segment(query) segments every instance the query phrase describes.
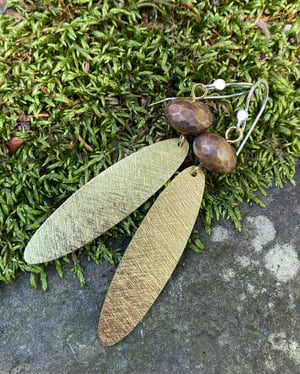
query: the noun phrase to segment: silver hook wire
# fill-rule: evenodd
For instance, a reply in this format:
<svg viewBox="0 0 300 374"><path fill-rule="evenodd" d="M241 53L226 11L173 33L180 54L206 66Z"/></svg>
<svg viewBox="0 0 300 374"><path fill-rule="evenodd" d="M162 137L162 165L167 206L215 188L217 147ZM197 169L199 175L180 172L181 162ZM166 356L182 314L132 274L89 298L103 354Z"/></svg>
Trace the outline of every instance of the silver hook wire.
<svg viewBox="0 0 300 374"><path fill-rule="evenodd" d="M191 97L193 101L197 100L206 99L217 99L230 98L244 95L249 91L247 90L240 92L231 94L219 95L215 95L209 96L208 93L210 91L222 91L229 87L241 87L250 88L254 85L252 83L244 82L235 82L227 83L222 79L216 79L213 83L205 85L201 83L197 83L193 85L191 92ZM149 107L168 101L178 99L178 97L168 97L170 98L165 98L149 105ZM198 87L202 87L204 91L201 96L195 96L195 89Z"/></svg>
<svg viewBox="0 0 300 374"><path fill-rule="evenodd" d="M254 85L252 83L244 82L235 82L227 83L222 79L216 79L212 84L204 85L203 86L206 91L202 96L198 97L194 97L194 99L217 99L230 98L244 95L249 91L247 90L241 92L230 94L220 95L216 95L208 96L207 93L209 90L216 91L222 91L227 88L229 87L248 88L246 87L250 88ZM193 89L195 89L197 85L193 85Z"/></svg>
<svg viewBox="0 0 300 374"><path fill-rule="evenodd" d="M156 102L152 103L148 105L149 107L162 103L167 101L172 100L178 99L178 97L168 97L170 98L165 98Z"/></svg>
<svg viewBox="0 0 300 374"><path fill-rule="evenodd" d="M236 153L238 157L240 153L251 134L253 130L263 113L267 104L268 99L269 95L269 89L268 82L264 79L260 79L254 84L252 86L248 94L246 101L245 111L248 113L250 102L254 93L259 86L264 86L265 90L265 97L260 109L257 115L247 133L239 147ZM244 125L242 129L245 129L247 120L246 118Z"/></svg>

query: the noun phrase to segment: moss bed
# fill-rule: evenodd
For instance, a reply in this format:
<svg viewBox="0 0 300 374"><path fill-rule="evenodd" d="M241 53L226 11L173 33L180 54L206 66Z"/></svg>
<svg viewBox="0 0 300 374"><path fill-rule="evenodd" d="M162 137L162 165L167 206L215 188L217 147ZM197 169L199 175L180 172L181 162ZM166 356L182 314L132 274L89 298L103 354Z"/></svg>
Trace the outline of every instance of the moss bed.
<svg viewBox="0 0 300 374"><path fill-rule="evenodd" d="M23 258L24 249L31 236L52 212L70 195L94 176L127 155L149 144L175 135L174 131L168 127L162 115L163 105L149 106L149 104L168 96L189 96L192 85L199 82L208 83L219 77L229 82L236 81L253 82L260 78L268 79L270 87L270 97L266 110L239 158L239 163L235 172L223 177L207 171L207 183L200 219L209 232L213 219L227 218L234 222L237 229L241 229L240 202L263 203L259 197L272 185L282 186L293 178L300 149L299 104L300 99L299 78L300 7L298 1L271 0L221 1L104 1L78 0L14 1L2 5L0 19L0 230L0 281L11 283L19 271L29 271L32 286L47 288L46 265L27 265ZM86 252L89 258L99 263L104 259L116 264L120 256L117 243L125 236L131 236L149 208L153 198L139 210L117 226L73 255L51 263L62 277L64 262L74 261L73 270L84 284L84 275L79 261L81 253ZM215 117L213 130L223 135L226 129L234 124L236 111L244 106L242 98L209 102ZM190 245L195 250L203 248L197 236L193 234ZM11 138L17 138L23 145L13 148ZM253 103L251 113L253 118L260 103ZM191 156L186 163L195 162Z"/></svg>

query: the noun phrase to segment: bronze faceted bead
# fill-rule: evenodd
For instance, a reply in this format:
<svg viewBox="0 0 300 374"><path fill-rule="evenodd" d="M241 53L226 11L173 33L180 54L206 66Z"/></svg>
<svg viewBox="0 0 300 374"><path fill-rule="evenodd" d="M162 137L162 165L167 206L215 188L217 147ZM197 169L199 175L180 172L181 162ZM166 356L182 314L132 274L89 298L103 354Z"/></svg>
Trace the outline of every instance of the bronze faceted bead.
<svg viewBox="0 0 300 374"><path fill-rule="evenodd" d="M231 172L236 166L237 162L237 157L235 151L231 145L222 137L214 133L205 133L198 136L194 139L193 145L193 149L194 153L202 166L207 169L213 171L223 174Z"/></svg>
<svg viewBox="0 0 300 374"><path fill-rule="evenodd" d="M183 134L192 134L196 135L201 133L205 131L211 124L213 120L213 116L208 106L204 104L199 102L195 102L188 99L179 98L169 102L164 111L165 117L168 122L174 129Z"/></svg>

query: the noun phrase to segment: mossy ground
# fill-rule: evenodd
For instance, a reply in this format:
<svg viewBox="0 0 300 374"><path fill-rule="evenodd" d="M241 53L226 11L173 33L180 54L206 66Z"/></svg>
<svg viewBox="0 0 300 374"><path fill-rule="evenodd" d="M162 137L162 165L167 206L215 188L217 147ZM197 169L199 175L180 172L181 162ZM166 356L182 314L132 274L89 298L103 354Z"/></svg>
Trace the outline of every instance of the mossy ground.
<svg viewBox="0 0 300 374"><path fill-rule="evenodd" d="M23 259L24 248L31 236L46 218L72 193L94 176L126 155L160 139L175 136L162 117L162 106L148 107L149 104L167 96L189 96L192 84L200 82L207 83L219 77L229 81L255 81L260 78L268 79L270 87L270 98L265 112L240 157L238 167L233 174L223 177L208 172L205 196L202 206L201 218L208 231L213 217L231 218L240 229L239 202L260 202L256 192L264 193L273 184L281 186L288 181L292 181L300 149L299 104L300 98L299 77L300 7L298 1L265 0L247 1L126 1L56 0L40 1L6 1L7 13L0 16L0 162L0 233L0 280L10 284L19 270L31 272L31 285L36 286L35 274L39 274L44 289L47 285L45 266L28 266ZM115 228L84 248L90 258L98 262L104 259L113 262L118 260L118 252L112 249L112 243L123 235L132 235L151 203L147 202L141 209ZM215 117L214 130L223 135L227 127L234 124L236 111L244 106L240 98L229 101L220 100L211 104ZM12 136L24 139L24 144L12 155L7 146ZM74 271L83 283L84 279L80 265L75 259ZM62 264L57 259L54 263L62 277ZM197 241L191 244L195 249L202 244ZM252 109L254 117L259 101ZM67 256L61 261L71 261Z"/></svg>

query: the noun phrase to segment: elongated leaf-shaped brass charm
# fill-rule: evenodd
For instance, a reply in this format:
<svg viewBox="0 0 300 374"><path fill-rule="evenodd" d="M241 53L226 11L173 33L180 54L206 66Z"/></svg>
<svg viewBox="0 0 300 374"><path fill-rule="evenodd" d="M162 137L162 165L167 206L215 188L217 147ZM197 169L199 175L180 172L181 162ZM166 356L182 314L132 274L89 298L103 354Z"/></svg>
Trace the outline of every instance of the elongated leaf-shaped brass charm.
<svg viewBox="0 0 300 374"><path fill-rule="evenodd" d="M107 294L102 310L99 323L99 340L104 345L113 345L129 334L145 315L160 294L175 268L181 256L189 238L199 211L204 189L205 177L201 170L194 171L196 167L189 167L179 174L160 195L148 213L134 236L117 269Z"/></svg>
<svg viewBox="0 0 300 374"><path fill-rule="evenodd" d="M189 142L185 141L179 143L179 139L171 139L148 146L118 162L91 180L77 191L51 215L32 237L25 250L25 261L34 264L53 260L69 253L82 246L111 228L138 208L164 184L175 172L187 155Z"/></svg>

